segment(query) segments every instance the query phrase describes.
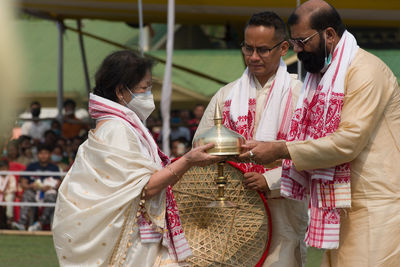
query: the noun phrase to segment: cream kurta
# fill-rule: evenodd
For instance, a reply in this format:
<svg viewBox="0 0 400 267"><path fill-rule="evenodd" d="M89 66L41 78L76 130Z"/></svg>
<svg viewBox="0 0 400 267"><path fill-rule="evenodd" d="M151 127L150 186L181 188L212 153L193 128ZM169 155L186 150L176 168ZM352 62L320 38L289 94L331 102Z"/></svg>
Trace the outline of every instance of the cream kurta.
<svg viewBox="0 0 400 267"><path fill-rule="evenodd" d="M263 266L295 267L300 266L305 262L306 252L305 244L303 240L307 224L307 203L298 201L280 198L280 186L281 168L277 168L263 174L271 191L268 195L268 204L271 212L272 226L272 237L271 244L268 256ZM206 109L195 134L194 138L214 126L214 119L215 106L217 102L221 112L225 101L229 95L234 85L238 81L235 81L223 87L214 95ZM256 131L264 109L265 103L275 76L272 76L263 88L255 78L256 84L256 97L255 130ZM294 110L302 85L301 81L296 80L293 76L291 81L292 95L292 105Z"/></svg>
<svg viewBox="0 0 400 267"><path fill-rule="evenodd" d="M113 119L104 123L95 133L91 131L88 139L79 149L75 163L65 178L59 191L53 226L54 241L56 250L61 266L139 266L143 267L158 266L179 266L175 264L168 265L165 261L172 262L168 255L168 249L158 243L141 244L136 217L142 192L151 175L161 167L142 151L136 136L125 121L117 119ZM162 225L165 220L165 189L160 194L145 202L146 211L155 225Z"/></svg>
<svg viewBox="0 0 400 267"><path fill-rule="evenodd" d="M350 161L351 173L351 187L352 207L342 214L341 218L340 239L339 249L327 251L322 266L352 267L356 266L369 267L397 267L400 263L400 133L400 91L396 78L387 66L380 59L365 51L360 49L349 67L345 82L345 95L340 124L336 132L326 137L315 140L302 141L287 143L290 154L297 171L330 167Z"/></svg>

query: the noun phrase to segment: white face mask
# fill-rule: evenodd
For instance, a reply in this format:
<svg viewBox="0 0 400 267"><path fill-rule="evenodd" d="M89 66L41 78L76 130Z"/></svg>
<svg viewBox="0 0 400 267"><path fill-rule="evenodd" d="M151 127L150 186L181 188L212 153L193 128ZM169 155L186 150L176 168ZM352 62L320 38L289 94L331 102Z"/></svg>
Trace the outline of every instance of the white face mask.
<svg viewBox="0 0 400 267"><path fill-rule="evenodd" d="M123 99L124 102L126 106L134 112L135 112L138 117L143 121L145 121L155 109L154 98L153 100L153 95L150 90L145 92L146 93L138 93L134 94L128 89L132 97L131 101L128 103Z"/></svg>

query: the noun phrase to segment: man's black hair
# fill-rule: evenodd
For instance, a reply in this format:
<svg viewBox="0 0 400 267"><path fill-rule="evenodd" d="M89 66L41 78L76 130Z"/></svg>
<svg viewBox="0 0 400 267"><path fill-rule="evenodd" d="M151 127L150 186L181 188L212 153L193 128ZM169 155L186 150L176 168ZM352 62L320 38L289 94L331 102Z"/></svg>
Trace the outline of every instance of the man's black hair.
<svg viewBox="0 0 400 267"><path fill-rule="evenodd" d="M276 39L286 39L286 27L284 22L276 13L269 11L265 11L263 12L257 13L252 15L250 19L248 21L245 29L250 26L256 26L273 27L275 30L275 35Z"/></svg>
<svg viewBox="0 0 400 267"><path fill-rule="evenodd" d="M65 107L68 105L70 105L74 107L75 109L76 105L76 102L74 100L70 99L66 99L63 104L64 108Z"/></svg>
<svg viewBox="0 0 400 267"><path fill-rule="evenodd" d="M33 101L33 103L32 101L30 107L35 106L33 105L38 105L40 108L41 106L40 102L37 101Z"/></svg>
<svg viewBox="0 0 400 267"><path fill-rule="evenodd" d="M37 147L37 152L39 152L43 150L46 150L50 152L53 150L53 147L49 145L45 144L38 144Z"/></svg>

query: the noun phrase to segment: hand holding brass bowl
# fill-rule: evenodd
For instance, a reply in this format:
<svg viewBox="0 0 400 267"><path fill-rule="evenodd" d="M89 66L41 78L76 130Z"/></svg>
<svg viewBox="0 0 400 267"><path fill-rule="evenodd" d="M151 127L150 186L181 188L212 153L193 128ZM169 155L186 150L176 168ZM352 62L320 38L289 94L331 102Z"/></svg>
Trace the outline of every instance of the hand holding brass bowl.
<svg viewBox="0 0 400 267"><path fill-rule="evenodd" d="M207 153L214 155L228 156L239 155L240 153L241 145L245 143L245 138L241 135L229 129L222 124L222 115L217 105L216 108L214 118L214 126L210 129L204 133L195 138L194 142L194 146L199 146L204 145L210 143L214 143L215 147L207 151Z"/></svg>
<svg viewBox="0 0 400 267"><path fill-rule="evenodd" d="M245 138L241 135L229 129L222 124L222 116L220 111L217 105L216 106L214 118L214 126L210 129L204 133L198 136L193 142L195 147L203 145L210 143L214 143L216 145L211 149L206 152L213 155L228 156L232 156L240 154L241 145L245 143ZM236 205L226 199L225 194L225 189L227 182L227 180L224 174L224 162L218 162L218 176L215 180L218 187L218 195L217 199L208 205L208 207L235 207Z"/></svg>

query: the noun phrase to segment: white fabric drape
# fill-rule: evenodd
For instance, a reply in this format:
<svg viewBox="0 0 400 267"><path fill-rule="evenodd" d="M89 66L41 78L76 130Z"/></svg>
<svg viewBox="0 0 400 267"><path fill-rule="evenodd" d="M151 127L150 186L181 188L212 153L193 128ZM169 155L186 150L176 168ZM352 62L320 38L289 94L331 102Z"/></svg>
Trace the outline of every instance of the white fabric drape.
<svg viewBox="0 0 400 267"><path fill-rule="evenodd" d="M279 139L280 135L278 134L282 127L286 128L289 124L291 111L291 89L290 85L291 79L290 75L287 71L287 67L283 60L281 59L275 78L265 103L263 112L255 134L255 139L261 141L270 141ZM256 94L256 85L252 75L247 67L240 79L234 85L225 103L231 102L229 111L232 122L236 122L237 128L241 128L242 124L255 123L249 118L247 118L250 109L250 103L255 104ZM242 125L249 129L247 138L252 138L252 132L250 125ZM240 133L243 134L239 129L235 129ZM247 119L247 123L244 121Z"/></svg>

